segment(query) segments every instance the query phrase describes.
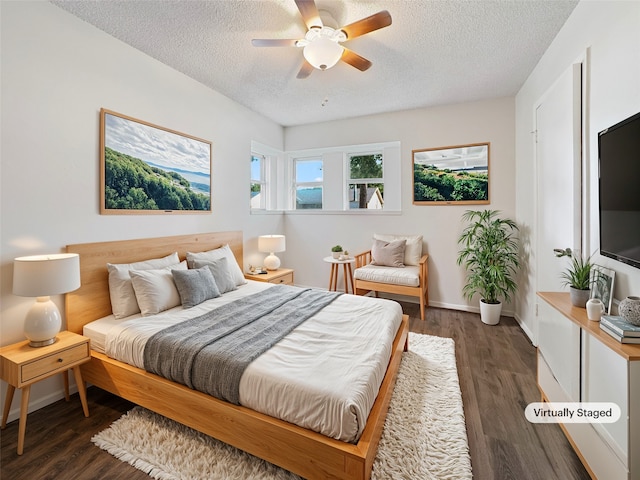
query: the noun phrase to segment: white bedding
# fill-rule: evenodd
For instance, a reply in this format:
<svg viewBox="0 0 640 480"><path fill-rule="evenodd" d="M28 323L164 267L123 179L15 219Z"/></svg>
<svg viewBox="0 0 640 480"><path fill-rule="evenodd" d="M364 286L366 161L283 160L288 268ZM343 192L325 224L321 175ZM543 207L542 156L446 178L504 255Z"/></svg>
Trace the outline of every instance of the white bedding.
<svg viewBox="0 0 640 480"><path fill-rule="evenodd" d="M355 442L361 434L385 373L391 354L391 347L402 317L401 307L395 302L389 300L342 294L338 299L298 327L273 347L250 364L243 374L240 385L240 403L249 408L347 442ZM273 286L267 283L250 281L233 291L189 309L179 307L148 317L137 315L119 320L110 316L85 325L83 333L91 339L92 348L118 360L143 368L143 354L146 341L152 335L163 328L199 315L210 309Z"/></svg>

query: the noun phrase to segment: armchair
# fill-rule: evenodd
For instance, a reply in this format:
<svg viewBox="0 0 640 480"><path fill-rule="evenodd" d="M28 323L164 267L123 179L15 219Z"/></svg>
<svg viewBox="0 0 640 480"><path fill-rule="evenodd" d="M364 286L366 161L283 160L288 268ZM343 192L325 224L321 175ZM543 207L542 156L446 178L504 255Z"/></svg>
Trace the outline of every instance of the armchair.
<svg viewBox="0 0 640 480"><path fill-rule="evenodd" d="M399 240L406 240L403 262L404 266L389 266L395 263L376 261L371 249L355 255L354 286L356 295L364 295L371 291L377 296L379 292L412 296L419 298L421 319L425 320L425 309L428 305L428 254L422 254L422 236L384 235L376 234L373 241L392 242Z"/></svg>

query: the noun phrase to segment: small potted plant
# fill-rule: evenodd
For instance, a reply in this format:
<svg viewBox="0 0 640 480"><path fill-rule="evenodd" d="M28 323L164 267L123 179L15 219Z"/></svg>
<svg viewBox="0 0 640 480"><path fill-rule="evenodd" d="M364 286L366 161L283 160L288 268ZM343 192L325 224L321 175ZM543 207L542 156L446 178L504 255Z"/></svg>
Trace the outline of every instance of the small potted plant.
<svg viewBox="0 0 640 480"><path fill-rule="evenodd" d="M520 229L513 220L500 218L498 211L492 210L475 211L467 210L461 219L468 223L457 241L462 248L458 253L457 264L464 266L467 271L467 280L463 288L463 294L470 300L476 293L480 295L480 313L482 322L489 325L494 325L499 323L502 305L500 298L508 302L511 294L515 293L517 286L514 278L520 265L518 253L518 240L515 233Z"/></svg>
<svg viewBox="0 0 640 480"><path fill-rule="evenodd" d="M343 256L343 249L341 245L336 245L331 248L332 254L334 259L338 259L342 254Z"/></svg>
<svg viewBox="0 0 640 480"><path fill-rule="evenodd" d="M589 299L592 280L591 273L592 268L591 257L583 258L582 255L576 254L569 248L563 249L554 249L554 252L557 257L568 257L572 260L569 266L565 271L560 274L563 280L562 285L569 286L570 292L570 298L572 305L583 308L586 308L586 303Z"/></svg>

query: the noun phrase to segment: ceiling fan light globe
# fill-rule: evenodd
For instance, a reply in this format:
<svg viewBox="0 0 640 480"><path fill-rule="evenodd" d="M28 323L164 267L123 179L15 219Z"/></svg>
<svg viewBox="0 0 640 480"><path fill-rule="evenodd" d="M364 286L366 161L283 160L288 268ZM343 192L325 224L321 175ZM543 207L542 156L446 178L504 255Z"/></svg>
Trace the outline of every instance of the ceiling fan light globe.
<svg viewBox="0 0 640 480"><path fill-rule="evenodd" d="M325 37L321 37L315 39L305 46L303 52L304 57L311 65L317 69L324 70L333 67L340 59L343 53L343 47L335 41Z"/></svg>

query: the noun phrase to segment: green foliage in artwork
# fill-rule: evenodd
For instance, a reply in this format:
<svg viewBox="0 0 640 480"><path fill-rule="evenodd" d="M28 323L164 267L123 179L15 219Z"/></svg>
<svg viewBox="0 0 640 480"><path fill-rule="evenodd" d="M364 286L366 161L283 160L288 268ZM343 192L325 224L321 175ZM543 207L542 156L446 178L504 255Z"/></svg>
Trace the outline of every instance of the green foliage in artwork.
<svg viewBox="0 0 640 480"><path fill-rule="evenodd" d="M139 159L120 153L107 147L105 151L105 208L110 209L155 210L210 210L210 196L192 191L189 181L179 174L151 166Z"/></svg>
<svg viewBox="0 0 640 480"><path fill-rule="evenodd" d="M471 172L453 172L449 170L440 170L431 165L424 165L414 164L414 201L475 201L488 199L488 176L486 173Z"/></svg>

